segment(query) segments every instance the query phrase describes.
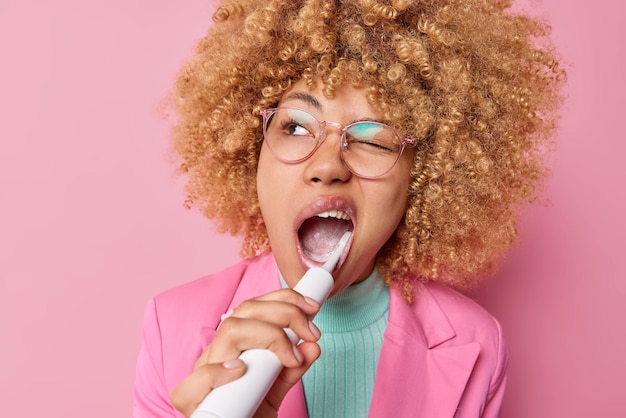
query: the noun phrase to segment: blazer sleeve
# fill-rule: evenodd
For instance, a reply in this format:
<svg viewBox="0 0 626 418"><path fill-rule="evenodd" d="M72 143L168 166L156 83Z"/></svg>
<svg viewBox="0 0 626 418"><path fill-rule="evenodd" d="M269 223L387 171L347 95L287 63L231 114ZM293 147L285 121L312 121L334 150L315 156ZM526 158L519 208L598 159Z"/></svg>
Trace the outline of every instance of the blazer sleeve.
<svg viewBox="0 0 626 418"><path fill-rule="evenodd" d="M171 405L169 392L166 388L163 365L163 356L161 332L155 301L151 299L147 304L144 316L141 345L136 366L136 374L133 392L134 401L133 418L176 417L183 417Z"/></svg>
<svg viewBox="0 0 626 418"><path fill-rule="evenodd" d="M508 352L505 340L502 333L502 329L498 321L493 320L496 323L497 331L498 344L496 353L497 357L496 362L496 367L490 383L489 390L482 414L482 418L496 418L500 417L500 412L505 390L508 370Z"/></svg>

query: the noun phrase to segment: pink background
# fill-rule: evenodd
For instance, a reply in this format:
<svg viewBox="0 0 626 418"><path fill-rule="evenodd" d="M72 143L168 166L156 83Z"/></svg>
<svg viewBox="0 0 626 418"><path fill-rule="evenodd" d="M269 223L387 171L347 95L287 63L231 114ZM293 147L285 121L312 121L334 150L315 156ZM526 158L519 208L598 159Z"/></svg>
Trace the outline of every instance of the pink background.
<svg viewBox="0 0 626 418"><path fill-rule="evenodd" d="M210 0L108 0L0 0L0 330L0 416L78 417L86 414L95 418L130 416L132 383L144 303L155 293L231 264L238 259L238 240L218 235L198 214L182 209L181 181L175 177L168 144L166 123L159 118L158 106L180 63L210 21ZM521 224L521 240L504 262L500 273L473 295L503 323L510 347L511 359L509 386L503 416L510 418L547 417L624 417L626 368L626 320L624 164L626 149L624 132L624 32L625 9L620 0L526 0L522 6L552 21L555 37L569 72L568 101L564 110L557 151L552 156L553 172L542 203L525 212Z"/></svg>

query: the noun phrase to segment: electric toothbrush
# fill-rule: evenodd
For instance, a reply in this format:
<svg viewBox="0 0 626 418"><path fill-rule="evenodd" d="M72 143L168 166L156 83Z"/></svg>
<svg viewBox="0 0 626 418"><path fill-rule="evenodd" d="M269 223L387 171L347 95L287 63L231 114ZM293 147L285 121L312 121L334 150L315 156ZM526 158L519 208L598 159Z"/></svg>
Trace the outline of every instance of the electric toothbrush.
<svg viewBox="0 0 626 418"><path fill-rule="evenodd" d="M250 418L255 413L283 367L277 356L268 349L251 349L243 352L239 357L247 366L246 374L236 380L212 390L193 413L190 418ZM334 285L334 280L331 273L339 260L351 234L350 230L343 235L329 258L322 267L310 267L293 289L299 293L315 300L321 305L329 295ZM297 344L299 339L293 331L286 327L285 331L292 344Z"/></svg>

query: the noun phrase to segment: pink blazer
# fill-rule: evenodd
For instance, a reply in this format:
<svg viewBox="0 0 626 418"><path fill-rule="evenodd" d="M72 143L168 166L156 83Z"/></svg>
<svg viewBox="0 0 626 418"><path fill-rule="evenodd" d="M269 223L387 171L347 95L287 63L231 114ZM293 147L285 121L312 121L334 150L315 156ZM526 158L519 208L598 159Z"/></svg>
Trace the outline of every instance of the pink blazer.
<svg viewBox="0 0 626 418"><path fill-rule="evenodd" d="M415 302L410 305L392 288L390 292L389 319L380 355L369 417L486 418L498 417L506 381L507 353L499 324L481 307L466 297L444 286L430 283L421 286ZM219 273L191 282L159 295L148 303L145 314L141 347L137 364L134 392L134 418L183 417L170 405L169 396L172 389L191 372L195 361L214 336L222 314L247 299L280 288L276 263L272 255L268 254L244 261ZM303 388L299 382L287 395L280 408L279 417L292 418L307 418Z"/></svg>

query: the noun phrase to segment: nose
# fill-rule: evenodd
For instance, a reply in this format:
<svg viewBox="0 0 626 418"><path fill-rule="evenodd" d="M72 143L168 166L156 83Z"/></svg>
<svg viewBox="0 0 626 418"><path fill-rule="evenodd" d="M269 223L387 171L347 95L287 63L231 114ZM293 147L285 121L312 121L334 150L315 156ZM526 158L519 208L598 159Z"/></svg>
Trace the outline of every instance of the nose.
<svg viewBox="0 0 626 418"><path fill-rule="evenodd" d="M344 164L341 158L340 147L341 125L327 122L322 131L322 141L319 147L316 151L309 159L305 161L306 167L304 171L305 181L313 183L325 184L342 183L349 180L352 174Z"/></svg>

